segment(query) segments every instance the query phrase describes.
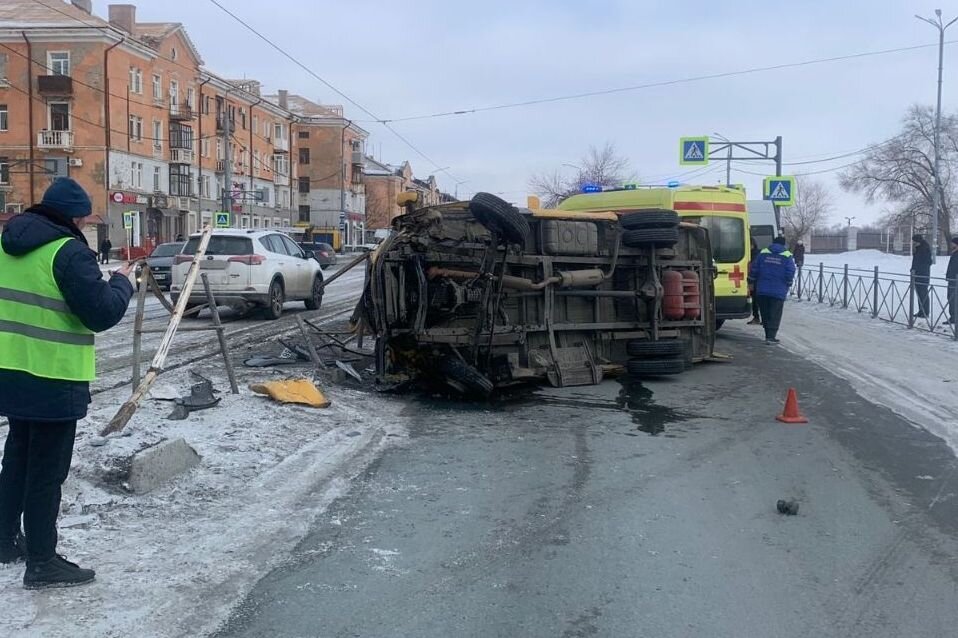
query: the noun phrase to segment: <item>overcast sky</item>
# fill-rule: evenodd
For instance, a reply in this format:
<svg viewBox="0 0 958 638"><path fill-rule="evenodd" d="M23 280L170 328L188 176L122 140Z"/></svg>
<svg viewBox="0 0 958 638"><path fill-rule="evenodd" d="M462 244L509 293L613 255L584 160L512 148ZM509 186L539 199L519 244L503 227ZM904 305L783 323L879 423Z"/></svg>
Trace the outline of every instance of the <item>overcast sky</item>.
<svg viewBox="0 0 958 638"><path fill-rule="evenodd" d="M934 42L938 31L912 17L915 13L932 16L936 4L896 0L814 0L791 4L754 1L558 1L488 0L484 2L348 0L220 0L224 4L348 96L382 118L395 118L562 95ZM785 162L814 159L858 149L894 135L909 104L935 102L937 48L927 49L627 92L572 101L394 124L401 134L460 181L459 195L485 189L523 203L529 174L576 161L590 145L611 141L630 160L641 180L662 183L689 170L678 165L678 137L719 133L734 140L770 140L783 135ZM270 90L285 88L325 103L344 103L341 97L250 34L208 0L140 0L138 21L183 21L210 69L225 76L257 78ZM454 191L456 181L409 148L381 125L368 122L370 151L390 163L408 159L419 177L435 172L445 190ZM857 223L874 219L883 211L880 202L868 207L858 196L842 194L832 172L814 176L833 189L838 205L832 221L855 215ZM944 110L953 110L958 92L958 46L946 47ZM688 179L697 183L724 182L724 163L715 163L706 174ZM760 178L735 171L733 181L746 184L751 197L760 198ZM850 161L787 167L785 173L827 169ZM750 161L743 170L773 173L773 165ZM346 116L362 121L369 117L347 103ZM107 1L94 0L97 15L107 16ZM958 7L942 3L948 20ZM958 41L958 24L948 34Z"/></svg>

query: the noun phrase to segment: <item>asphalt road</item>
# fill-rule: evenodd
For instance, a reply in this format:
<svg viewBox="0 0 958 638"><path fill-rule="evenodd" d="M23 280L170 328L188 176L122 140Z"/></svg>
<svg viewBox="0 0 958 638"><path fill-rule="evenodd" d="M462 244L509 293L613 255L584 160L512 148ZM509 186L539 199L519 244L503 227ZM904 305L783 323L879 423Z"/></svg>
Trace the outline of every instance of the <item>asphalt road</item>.
<svg viewBox="0 0 958 638"><path fill-rule="evenodd" d="M489 406L406 398L405 419L412 435L407 445L387 451L328 512L283 567L265 576L221 631L220 636L401 636L434 637L468 636L843 637L940 637L958 634L958 507L955 457L941 441L863 399L827 370L757 341L757 335L735 327L723 332L718 348L735 356L732 363L701 365L677 379L630 385L611 380L597 387L546 390ZM774 420L789 385L797 387L809 425L783 425ZM798 498L801 510L796 518L778 515L774 504L782 497Z"/></svg>

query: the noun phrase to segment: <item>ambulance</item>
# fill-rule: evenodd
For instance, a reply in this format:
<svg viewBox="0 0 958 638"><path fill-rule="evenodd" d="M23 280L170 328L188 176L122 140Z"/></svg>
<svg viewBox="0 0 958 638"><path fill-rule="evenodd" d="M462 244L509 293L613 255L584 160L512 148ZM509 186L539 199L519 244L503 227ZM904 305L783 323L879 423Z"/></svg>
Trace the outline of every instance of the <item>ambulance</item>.
<svg viewBox="0 0 958 638"><path fill-rule="evenodd" d="M715 307L717 328L728 319L742 319L751 317L751 303L747 281L749 258L750 232L744 187L702 186L687 185L673 188L661 187L646 188L631 186L625 188L573 195L562 202L558 208L568 211L612 211L621 214L645 210L663 209L676 211L684 221L696 223L709 231L717 275L715 282Z"/></svg>

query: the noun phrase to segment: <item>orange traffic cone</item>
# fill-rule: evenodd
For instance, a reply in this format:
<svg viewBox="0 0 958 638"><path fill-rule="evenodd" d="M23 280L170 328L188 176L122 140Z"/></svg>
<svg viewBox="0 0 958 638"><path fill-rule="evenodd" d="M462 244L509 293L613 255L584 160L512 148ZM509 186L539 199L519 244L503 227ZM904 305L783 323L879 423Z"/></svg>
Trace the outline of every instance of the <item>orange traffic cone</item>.
<svg viewBox="0 0 958 638"><path fill-rule="evenodd" d="M776 417L778 421L786 423L808 423L808 419L801 414L798 407L797 394L794 388L789 388L784 408L784 412Z"/></svg>

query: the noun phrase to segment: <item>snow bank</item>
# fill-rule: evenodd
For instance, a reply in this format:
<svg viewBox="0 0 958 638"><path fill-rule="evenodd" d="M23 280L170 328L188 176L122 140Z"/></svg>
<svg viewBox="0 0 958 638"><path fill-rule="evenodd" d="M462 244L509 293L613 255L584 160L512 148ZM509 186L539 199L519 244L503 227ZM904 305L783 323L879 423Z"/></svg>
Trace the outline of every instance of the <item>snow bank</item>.
<svg viewBox="0 0 958 638"><path fill-rule="evenodd" d="M915 424L944 439L958 453L958 412L954 410L955 393L958 388L958 343L858 314L852 311L804 302L789 302L786 307L780 338L784 347L813 361L848 380L864 398L893 410Z"/></svg>
<svg viewBox="0 0 958 638"><path fill-rule="evenodd" d="M868 249L834 254L806 254L805 261L805 269L816 268L820 262L825 266L842 269L846 263L852 269L858 269L872 271L877 264L880 273L899 274L903 275L907 278L911 264L911 257L907 255L897 255L885 253L874 249ZM937 262L932 268L932 277L944 277L948 261L948 256L939 256Z"/></svg>

